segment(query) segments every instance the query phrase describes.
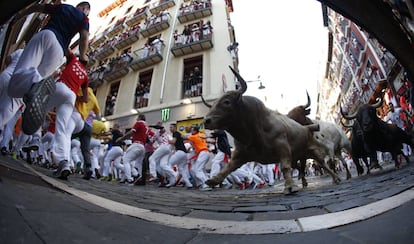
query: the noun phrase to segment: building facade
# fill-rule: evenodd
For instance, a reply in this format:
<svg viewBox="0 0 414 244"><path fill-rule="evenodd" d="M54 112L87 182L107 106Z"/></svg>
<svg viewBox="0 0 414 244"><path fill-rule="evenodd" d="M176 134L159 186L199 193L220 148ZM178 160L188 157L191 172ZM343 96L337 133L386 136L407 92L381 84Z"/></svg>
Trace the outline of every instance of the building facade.
<svg viewBox="0 0 414 244"><path fill-rule="evenodd" d="M345 112L352 113L357 110L360 104L369 103L373 103L378 98L384 99L383 107L378 111L380 116L384 116L388 111L388 105L391 101L394 105L399 106L400 99L409 99L408 89L409 83L404 76L404 70L391 53L384 48L378 41L354 23L332 10L328 8L326 17L329 31L329 42L327 67L325 77L318 85L318 90L319 94L317 116L320 119L335 122L339 124L341 119L340 108L341 106Z"/></svg>
<svg viewBox="0 0 414 244"><path fill-rule="evenodd" d="M95 33L91 33L89 74L91 82L108 128L117 123L124 128L132 126L139 112L145 114L149 125L158 121L166 123L177 122L182 124L200 124L203 117L208 111L201 101L201 94L208 102L218 98L227 90L235 89L235 83L229 65L237 68L237 59L228 47L235 42L234 31L230 23L231 1L215 1L205 0L201 1L169 0L118 0L99 13L99 27Z"/></svg>

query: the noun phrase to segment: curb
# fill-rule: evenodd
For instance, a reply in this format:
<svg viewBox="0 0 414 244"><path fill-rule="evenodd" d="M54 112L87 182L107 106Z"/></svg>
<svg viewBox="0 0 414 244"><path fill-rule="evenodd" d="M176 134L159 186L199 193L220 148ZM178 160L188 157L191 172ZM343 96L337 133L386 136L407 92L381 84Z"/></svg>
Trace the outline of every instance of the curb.
<svg viewBox="0 0 414 244"><path fill-rule="evenodd" d="M149 221L166 226L191 230L198 230L203 233L226 234L277 234L296 233L313 231L332 228L353 223L371 218L398 207L414 199L414 187L394 196L372 203L362 206L337 212L288 220L254 221L243 222L237 221L223 221L184 217L175 216L162 213L153 212L149 210L128 205L111 200L73 188L60 181L56 180L37 171L28 165L22 164L27 168L52 186L95 205L119 214L126 215Z"/></svg>

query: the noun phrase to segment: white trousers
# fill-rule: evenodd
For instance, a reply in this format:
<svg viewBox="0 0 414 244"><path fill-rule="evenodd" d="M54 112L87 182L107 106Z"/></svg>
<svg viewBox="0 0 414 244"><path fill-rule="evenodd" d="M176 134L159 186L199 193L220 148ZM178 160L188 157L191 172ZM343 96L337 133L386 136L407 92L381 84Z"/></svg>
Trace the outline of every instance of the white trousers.
<svg viewBox="0 0 414 244"><path fill-rule="evenodd" d="M154 152L149 158L149 170L151 177L156 178L157 178L157 171L160 171L160 165L161 157L162 159L165 155L169 155L171 153L171 149L170 145L166 144L164 144L157 148ZM168 163L168 158L167 161Z"/></svg>
<svg viewBox="0 0 414 244"><path fill-rule="evenodd" d="M95 174L94 169L100 169L99 162L99 158L101 146L101 144L100 140L93 138L91 138L90 143L90 149L92 150L91 159L91 168L93 172L93 176Z"/></svg>
<svg viewBox="0 0 414 244"><path fill-rule="evenodd" d="M177 165L179 174L181 174L181 179L185 184L186 187L192 187L192 185L190 181L190 176L188 168L188 164L187 153L183 152L185 151L178 150L171 156L169 160L169 164L172 166Z"/></svg>
<svg viewBox="0 0 414 244"><path fill-rule="evenodd" d="M43 147L45 158L48 162L52 162L52 160L50 154L52 147L53 149L54 138L54 134L49 131L47 131L44 135L41 140L41 142L43 145Z"/></svg>
<svg viewBox="0 0 414 244"><path fill-rule="evenodd" d="M108 176L111 171L111 164L112 160L114 163L114 167L122 171L123 170L123 166L121 166L120 162L124 153L123 152L122 148L119 146L113 146L107 153L104 159L102 174L104 176Z"/></svg>
<svg viewBox="0 0 414 244"><path fill-rule="evenodd" d="M226 166L225 157L225 153L224 153L221 151L219 149L217 153L212 160L212 162L210 174L210 178L211 178L217 175L221 170L222 169Z"/></svg>
<svg viewBox="0 0 414 244"><path fill-rule="evenodd" d="M11 120L9 120L7 124L4 127L2 132L1 133L3 137L1 142L0 147L7 147L9 142L11 139L13 135L15 125L18 119L21 115L22 114L21 110L18 110L14 115ZM2 129L1 126L0 129ZM0 119L1 121L1 117Z"/></svg>
<svg viewBox="0 0 414 244"><path fill-rule="evenodd" d="M70 122L71 116L73 112L76 98L76 94L65 84L62 82L56 82L56 89L50 100L49 107L50 108L56 107L56 119L55 123L56 127L55 132L55 142L52 149L54 157L54 159L57 163L63 160L67 160L70 161L71 139L71 131L68 130L68 126Z"/></svg>
<svg viewBox="0 0 414 244"><path fill-rule="evenodd" d="M194 178L195 182L196 182L197 186L204 184L205 182L208 178L205 171L205 166L209 160L210 158L210 153L207 151L201 151L198 156L194 163L192 165L191 169L191 173Z"/></svg>
<svg viewBox="0 0 414 244"><path fill-rule="evenodd" d="M63 57L64 55L63 50L53 32L49 30L42 30L34 35L32 38L27 44L16 66L8 87L8 94L12 97L22 98L30 89L33 83L36 83L40 81L44 78L52 74L56 69L62 65L64 60Z"/></svg>
<svg viewBox="0 0 414 244"><path fill-rule="evenodd" d="M71 142L71 158L73 162L75 165L80 162L82 162L81 157L80 141L76 139L72 139Z"/></svg>
<svg viewBox="0 0 414 244"><path fill-rule="evenodd" d="M139 143L133 143L126 151L123 158L124 168L124 177L128 180L133 180L132 176L138 176L138 170L140 174L142 171L142 162L144 158L145 154L145 149L143 145Z"/></svg>

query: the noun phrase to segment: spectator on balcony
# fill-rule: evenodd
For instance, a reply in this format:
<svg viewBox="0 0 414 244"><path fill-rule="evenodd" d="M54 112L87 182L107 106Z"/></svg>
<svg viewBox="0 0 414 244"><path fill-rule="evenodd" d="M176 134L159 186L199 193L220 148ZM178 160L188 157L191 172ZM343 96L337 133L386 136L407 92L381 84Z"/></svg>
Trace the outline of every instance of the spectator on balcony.
<svg viewBox="0 0 414 244"><path fill-rule="evenodd" d="M178 30L175 30L173 35L174 39L175 46L179 46L182 45L182 36L179 32L178 34Z"/></svg>
<svg viewBox="0 0 414 244"><path fill-rule="evenodd" d="M161 34L160 34L152 41L151 45L155 48L154 49L157 54L161 54L161 49L164 42L165 41L161 38Z"/></svg>
<svg viewBox="0 0 414 244"><path fill-rule="evenodd" d="M191 30L189 26L190 25L185 25L183 32L182 31L182 36L184 36L184 44L187 44L191 42Z"/></svg>
<svg viewBox="0 0 414 244"><path fill-rule="evenodd" d="M161 21L163 22L167 22L169 19L169 15L170 15L168 11L166 10L164 10L160 12L161 17Z"/></svg>
<svg viewBox="0 0 414 244"><path fill-rule="evenodd" d="M148 42L147 41L142 49L141 55L141 59L147 58L149 55L150 50L151 48Z"/></svg>
<svg viewBox="0 0 414 244"><path fill-rule="evenodd" d="M201 31L200 33L200 28L198 24L193 24L191 29L191 33L192 41L194 42L198 42L200 39Z"/></svg>
<svg viewBox="0 0 414 244"><path fill-rule="evenodd" d="M150 83L147 83L144 88L143 102L143 106L141 107L146 107L148 106L148 102L150 93Z"/></svg>
<svg viewBox="0 0 414 244"><path fill-rule="evenodd" d="M141 83L137 85L136 90L135 97L136 95L136 101L135 108L139 108L143 107L144 92L145 88L144 84Z"/></svg>
<svg viewBox="0 0 414 244"><path fill-rule="evenodd" d="M213 29L211 25L211 23L212 22L208 21L207 22L202 24L202 33L203 39L211 39L212 33L212 29Z"/></svg>

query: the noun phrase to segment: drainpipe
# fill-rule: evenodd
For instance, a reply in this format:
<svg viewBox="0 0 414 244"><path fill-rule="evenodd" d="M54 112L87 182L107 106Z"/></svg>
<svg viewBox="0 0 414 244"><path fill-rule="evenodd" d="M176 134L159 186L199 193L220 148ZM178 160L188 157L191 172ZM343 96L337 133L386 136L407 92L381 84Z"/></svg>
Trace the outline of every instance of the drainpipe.
<svg viewBox="0 0 414 244"><path fill-rule="evenodd" d="M163 103L163 98L165 86L166 77L167 73L167 69L169 61L170 53L170 49L173 39L174 31L178 17L179 10L181 5L181 0L176 0L176 11L173 20L170 37L169 38L168 45L166 46L167 50L163 72L162 83L160 95L160 104Z"/></svg>

